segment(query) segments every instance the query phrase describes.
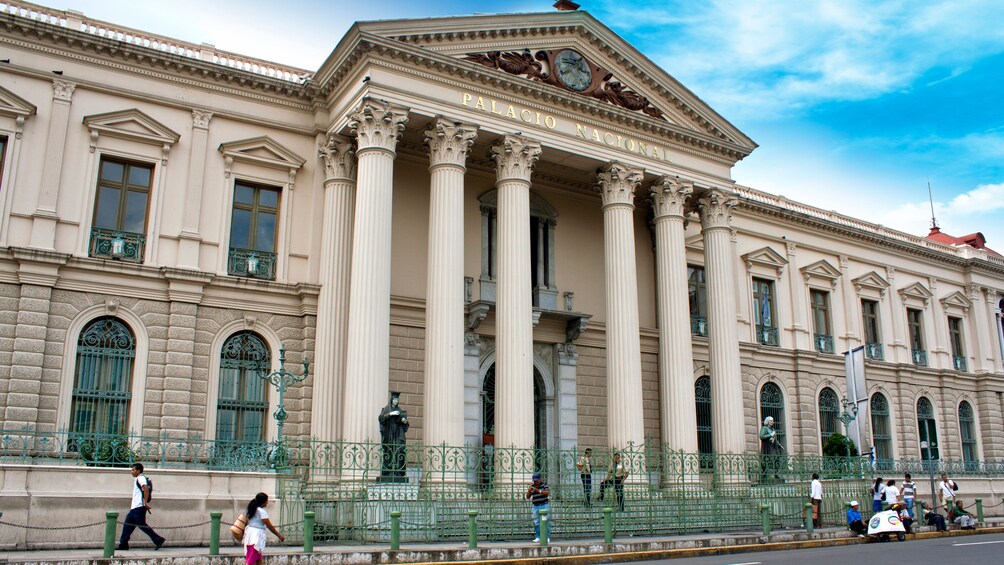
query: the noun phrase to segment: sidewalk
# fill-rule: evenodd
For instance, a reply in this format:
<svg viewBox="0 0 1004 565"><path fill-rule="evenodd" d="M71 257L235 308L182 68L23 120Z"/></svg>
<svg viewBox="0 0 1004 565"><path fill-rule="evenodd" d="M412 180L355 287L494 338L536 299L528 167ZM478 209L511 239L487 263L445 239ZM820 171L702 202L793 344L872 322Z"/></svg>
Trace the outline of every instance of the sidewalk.
<svg viewBox="0 0 1004 565"><path fill-rule="evenodd" d="M554 541L547 549L529 542L479 542L479 549L469 549L466 543L402 543L400 551L392 552L388 544L316 545L313 554L305 555L300 547L273 546L266 549L267 561L276 563L276 557L289 564L304 563L323 565L354 565L396 563L449 563L453 565L468 562L512 563L519 559L520 565L548 562L574 565L724 554L870 543L870 538L859 538L843 528L823 528L810 535L803 530L778 531L766 537L754 532L721 533L639 538L627 536L615 538L613 545L591 540ZM147 541L136 538L133 550L116 553L113 560L104 560L101 549L18 551L0 552L0 559L12 564L95 565L99 564L188 565L196 562L223 565L243 565L243 551L229 539L221 543L220 556L210 560L207 547L165 547L158 551L140 545ZM907 540L941 536L964 536L989 533L1004 533L1004 521L991 519L991 524L974 531L954 530L940 534L925 527Z"/></svg>

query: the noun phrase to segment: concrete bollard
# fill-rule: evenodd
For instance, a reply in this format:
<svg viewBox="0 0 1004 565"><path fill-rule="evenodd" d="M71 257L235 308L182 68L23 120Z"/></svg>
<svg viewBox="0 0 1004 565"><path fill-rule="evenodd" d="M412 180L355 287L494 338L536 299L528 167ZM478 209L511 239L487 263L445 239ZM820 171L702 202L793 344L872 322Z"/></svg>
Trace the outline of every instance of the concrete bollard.
<svg viewBox="0 0 1004 565"><path fill-rule="evenodd" d="M814 531L814 526L812 517L812 513L813 503L804 503L804 518L805 528L808 534L812 534Z"/></svg>
<svg viewBox="0 0 1004 565"><path fill-rule="evenodd" d="M304 511L304 527L303 550L306 555L313 552L315 522L315 513L312 511Z"/></svg>
<svg viewBox="0 0 1004 565"><path fill-rule="evenodd" d="M476 518L478 514L478 510L468 510L468 543L470 549L477 549L477 525Z"/></svg>
<svg viewBox="0 0 1004 565"><path fill-rule="evenodd" d="M209 552L210 556L219 556L220 531L222 512L211 512L210 515L211 520L210 527Z"/></svg>
<svg viewBox="0 0 1004 565"><path fill-rule="evenodd" d="M977 520L982 526L984 521L984 516L982 500L981 498L976 498L975 501L977 513Z"/></svg>
<svg viewBox="0 0 1004 565"><path fill-rule="evenodd" d="M606 544L612 544L613 540L613 509L609 507L602 509L604 522L604 540Z"/></svg>
<svg viewBox="0 0 1004 565"><path fill-rule="evenodd" d="M770 536L770 506L765 504L760 505L762 524L762 530L764 536Z"/></svg>
<svg viewBox="0 0 1004 565"><path fill-rule="evenodd" d="M400 547L400 523L401 511L391 511L390 514L391 532L390 549L393 551L398 551Z"/></svg>
<svg viewBox="0 0 1004 565"><path fill-rule="evenodd" d="M542 510L539 512L540 520L540 547L547 547L550 533L549 530L548 510Z"/></svg>
<svg viewBox="0 0 1004 565"><path fill-rule="evenodd" d="M114 554L115 544L116 522L119 515L118 511L106 511L105 537L104 541L103 556L105 558L111 558Z"/></svg>

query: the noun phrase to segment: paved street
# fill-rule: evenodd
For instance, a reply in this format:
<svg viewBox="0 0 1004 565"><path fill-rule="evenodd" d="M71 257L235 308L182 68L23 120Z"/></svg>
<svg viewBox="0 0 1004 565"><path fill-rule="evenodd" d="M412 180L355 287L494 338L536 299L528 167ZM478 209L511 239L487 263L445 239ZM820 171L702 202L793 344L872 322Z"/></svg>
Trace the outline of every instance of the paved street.
<svg viewBox="0 0 1004 565"><path fill-rule="evenodd" d="M751 553L697 558L677 559L634 563L669 563L673 565L699 564L704 565L802 565L809 562L815 565L835 565L893 563L955 563L984 564L1001 563L1004 552L1004 533L983 535L890 542L796 550Z"/></svg>

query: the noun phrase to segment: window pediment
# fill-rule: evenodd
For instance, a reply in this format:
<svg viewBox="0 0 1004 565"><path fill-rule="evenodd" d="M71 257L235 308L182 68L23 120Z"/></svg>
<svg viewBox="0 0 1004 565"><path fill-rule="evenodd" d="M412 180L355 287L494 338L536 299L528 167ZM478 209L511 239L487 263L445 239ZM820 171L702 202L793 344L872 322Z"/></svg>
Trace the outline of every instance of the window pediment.
<svg viewBox="0 0 1004 565"><path fill-rule="evenodd" d="M137 109L129 109L115 112L93 115L84 117L83 122L90 131L90 151L94 151L100 134L163 147L165 153L180 139L180 135L161 123Z"/></svg>
<svg viewBox="0 0 1004 565"><path fill-rule="evenodd" d="M825 285L827 284L832 288L836 288L838 279L842 273L835 267L826 260L820 260L801 268L800 270L806 283L817 281Z"/></svg>
<svg viewBox="0 0 1004 565"><path fill-rule="evenodd" d="M870 290L876 292L884 299L886 291L891 285L875 271L871 272L851 280L860 296L864 290Z"/></svg>
<svg viewBox="0 0 1004 565"><path fill-rule="evenodd" d="M956 291L940 299L941 302L946 311L950 312L955 311L961 312L963 315L967 314L969 310L972 306L972 302L960 291Z"/></svg>
<svg viewBox="0 0 1004 565"><path fill-rule="evenodd" d="M741 256L747 267L747 271L751 273L757 268L762 271L766 271L772 276L780 277L784 268L788 263L787 259L769 247L764 247Z"/></svg>
<svg viewBox="0 0 1004 565"><path fill-rule="evenodd" d="M296 173L306 161L291 150L280 144L266 135L254 138L224 143L219 146L219 150L225 157L225 176L229 178L235 161L277 169L289 171L289 184L291 188Z"/></svg>
<svg viewBox="0 0 1004 565"><path fill-rule="evenodd" d="M36 106L18 96L5 88L0 87L0 116L7 116L15 119L18 137L19 136L25 119L29 116L34 115L37 110Z"/></svg>
<svg viewBox="0 0 1004 565"><path fill-rule="evenodd" d="M909 303L911 300L916 303L921 303L926 307L933 295L925 286L918 282L897 290L905 303Z"/></svg>

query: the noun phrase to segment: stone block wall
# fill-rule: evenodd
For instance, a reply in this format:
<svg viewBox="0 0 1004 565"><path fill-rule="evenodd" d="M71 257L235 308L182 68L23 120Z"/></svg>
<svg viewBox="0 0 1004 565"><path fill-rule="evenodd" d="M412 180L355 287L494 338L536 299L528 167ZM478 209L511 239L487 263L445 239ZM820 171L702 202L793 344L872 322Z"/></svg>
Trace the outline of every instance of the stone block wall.
<svg viewBox="0 0 1004 565"><path fill-rule="evenodd" d="M409 442L422 443L424 439L424 366L425 328L392 324L390 330L390 389L401 392L400 403L407 410L410 426L407 438Z"/></svg>

